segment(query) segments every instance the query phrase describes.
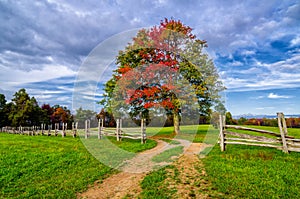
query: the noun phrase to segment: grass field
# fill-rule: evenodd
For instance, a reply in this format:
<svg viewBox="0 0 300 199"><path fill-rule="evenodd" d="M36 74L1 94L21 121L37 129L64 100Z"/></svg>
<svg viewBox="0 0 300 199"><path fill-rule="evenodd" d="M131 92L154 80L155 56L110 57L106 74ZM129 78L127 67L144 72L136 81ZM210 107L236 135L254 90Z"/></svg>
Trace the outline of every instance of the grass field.
<svg viewBox="0 0 300 199"><path fill-rule="evenodd" d="M79 138L65 137L28 136L0 133L0 198L75 198L77 193L85 190L87 186L97 180L102 180L116 171L102 164L89 153ZM254 147L235 145L229 145L224 152L220 152L219 146L215 146L211 152L202 160L207 173L206 180L212 184L205 191L212 196L219 196L215 192L222 193L222 198L300 198L300 153L285 154L279 150L261 147ZM153 172L146 176L141 183L142 191L141 198L170 198L177 191L163 184L169 170L175 170L171 165ZM141 145L139 140L129 140L125 139L121 142L117 142L114 138L106 138L115 145L129 152L139 152L154 147L156 142L148 140L146 145ZM196 128L197 134L194 136L195 126L181 126L182 135L176 138L184 138L198 142L204 141L210 125L201 125ZM154 128L147 128L147 136L151 135L172 143L173 133L173 126L160 129ZM176 147L158 157L157 163L180 152L180 147ZM289 135L300 137L300 129L288 129ZM279 132L278 128L250 126L256 128ZM93 142L100 142L94 138ZM203 171L199 169L199 174Z"/></svg>
<svg viewBox="0 0 300 199"><path fill-rule="evenodd" d="M249 125L244 127L247 127L259 129L271 131L280 135L280 132L278 127L259 126ZM265 134L254 132L242 130L230 129L230 131L244 133L254 135L260 136L264 136L272 138L274 138L275 137L267 134ZM300 138L300 129L296 128L288 128L288 135L290 136L294 136L296 138Z"/></svg>
<svg viewBox="0 0 300 199"><path fill-rule="evenodd" d="M208 175L208 180L212 182L214 188L223 193L229 198L233 196L236 198L300 198L300 153L296 153L284 154L282 151L274 149L261 147L255 147L236 145L234 145L227 148L225 152L220 152L220 148L216 146L203 161Z"/></svg>
<svg viewBox="0 0 300 199"><path fill-rule="evenodd" d="M225 152L221 152L217 144L210 153L202 160L207 173L206 180L212 183L210 188L206 190L206 193L214 198L300 198L300 153L295 153L285 154L280 150L262 147L255 147L236 145L229 145ZM166 176L166 168L161 169L150 174L143 180L142 185L143 189L142 196L146 196L150 198L170 198L175 190L167 188L165 180ZM274 127L248 126L249 127L262 129L272 131L279 133L278 128ZM297 137L300 137L300 129L288 129L289 135ZM198 137L203 137L203 133L207 130L207 126L201 125L198 130ZM159 188L150 185L158 182ZM216 193L222 193L221 197ZM203 171L199 168L199 173Z"/></svg>
<svg viewBox="0 0 300 199"><path fill-rule="evenodd" d="M94 181L103 179L115 171L102 164L91 155L86 149L79 138L65 137L66 138L56 137L17 135L0 133L0 198L75 198L77 193L86 189L88 184L93 184ZM139 140L125 140L122 142L117 143L118 147L131 152L139 152L156 146L156 142L148 140L147 145L141 145ZM115 143L115 139L109 138Z"/></svg>
<svg viewBox="0 0 300 199"><path fill-rule="evenodd" d="M153 136L167 138L173 138L175 137L180 139L184 139L195 142L203 142L204 139L210 129L210 125L190 125L188 126L181 126L180 128L181 134L176 136L173 132L174 127L167 127L159 128L153 127L147 128L147 136Z"/></svg>

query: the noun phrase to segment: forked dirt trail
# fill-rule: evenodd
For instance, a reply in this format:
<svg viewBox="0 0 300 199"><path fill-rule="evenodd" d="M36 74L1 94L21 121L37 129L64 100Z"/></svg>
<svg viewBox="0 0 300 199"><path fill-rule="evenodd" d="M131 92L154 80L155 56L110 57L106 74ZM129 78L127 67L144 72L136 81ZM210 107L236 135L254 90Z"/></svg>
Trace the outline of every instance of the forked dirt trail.
<svg viewBox="0 0 300 199"><path fill-rule="evenodd" d="M128 161L120 168L122 171L107 178L100 184L96 184L85 192L77 195L78 198L100 199L113 198L123 198L126 196L129 198L137 198L141 191L140 183L147 174L156 166L163 166L164 164L157 165L151 161L152 157L166 150L177 146L175 145L170 145L160 140L157 140L158 143L156 147L150 150L143 152L139 154L134 158ZM197 143L190 143L184 140L178 140L185 149L185 153L179 157L179 158L173 165L179 169L180 173L179 178L182 183L174 182L173 183L172 179L168 179L169 185L170 186L177 189L176 195L180 198L189 198L189 196L193 197L193 194L195 190L195 186L199 188L200 186L197 185L199 178L199 171L195 169L195 166L200 166L196 164L201 164L201 162L196 154L200 154L199 153L202 147L203 149L203 144ZM192 176L193 179L198 179L192 182L194 180L188 179L188 176ZM203 194L201 198L205 198L207 197ZM205 175L205 172L201 174ZM188 190L193 190L192 192ZM203 189L203 186L200 187ZM194 176L198 176L197 178Z"/></svg>

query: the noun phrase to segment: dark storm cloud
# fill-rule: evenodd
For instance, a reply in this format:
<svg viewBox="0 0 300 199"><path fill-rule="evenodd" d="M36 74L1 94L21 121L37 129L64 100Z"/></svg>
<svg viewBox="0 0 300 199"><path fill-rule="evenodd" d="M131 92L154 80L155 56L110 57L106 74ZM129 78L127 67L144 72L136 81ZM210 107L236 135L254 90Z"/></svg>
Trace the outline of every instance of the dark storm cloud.
<svg viewBox="0 0 300 199"><path fill-rule="evenodd" d="M173 17L192 27L198 38L207 40L209 45L208 52L214 60L227 87L236 91L263 89L281 86L296 87L300 85L294 80L299 78L299 71L294 69L299 66L300 46L300 10L299 1L295 0L282 1L278 0L271 1L265 0L261 1L255 0L242 1L238 0L225 1L221 0L201 1L189 0L185 1L177 0L132 0L128 1L116 0L69 1L65 0L18 1L14 0L10 1L0 0L0 91L10 96L19 88L28 87L31 92L54 104L56 99L71 102L73 84L64 84L64 80L68 82L75 80L81 65L87 56L95 47L116 34L136 28L147 27L159 24L160 20ZM51 86L61 94L53 92L42 95L46 87L49 91ZM106 63L105 57L102 63ZM275 72L281 69L281 73ZM104 74L112 74L108 72Z"/></svg>

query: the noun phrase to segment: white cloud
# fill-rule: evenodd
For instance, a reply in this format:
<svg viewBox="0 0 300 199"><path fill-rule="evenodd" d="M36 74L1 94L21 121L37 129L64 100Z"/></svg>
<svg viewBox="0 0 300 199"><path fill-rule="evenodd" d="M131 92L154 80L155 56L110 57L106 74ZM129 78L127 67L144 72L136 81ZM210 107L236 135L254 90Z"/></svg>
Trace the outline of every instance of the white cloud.
<svg viewBox="0 0 300 199"><path fill-rule="evenodd" d="M268 98L273 99L285 99L292 98L292 96L283 95L279 95L272 93L271 92L268 96Z"/></svg>
<svg viewBox="0 0 300 199"><path fill-rule="evenodd" d="M6 85L17 86L24 84L38 82L42 82L53 79L57 78L73 76L76 75L76 72L65 66L59 65L46 65L46 66L40 69L41 70L35 69L30 71L26 71L18 69L4 67L4 66L0 67L1 72L0 73L0 79L5 82L6 82Z"/></svg>
<svg viewBox="0 0 300 199"><path fill-rule="evenodd" d="M292 39L290 43L291 47L292 47L300 45L300 36L295 37L294 39Z"/></svg>
<svg viewBox="0 0 300 199"><path fill-rule="evenodd" d="M76 71L86 56L96 45L115 34L134 28L146 27L156 25L165 17L173 17L192 27L199 38L207 40L209 45L208 52L216 59L220 54L226 57L232 56L231 63L221 68L223 81L229 90L262 90L272 88L294 88L300 86L300 52L292 51L281 53L286 58L274 62L257 58L258 51L262 50L272 58L280 59L273 52L270 42L292 35L298 35L290 41L290 47L298 47L300 40L298 31L300 2L292 0L288 2L260 1L233 1L229 3L220 0L204 1L173 1L163 0L147 1L133 0L129 3L121 0L111 1L85 1L47 0L34 3L26 1L14 4L3 2L0 8L0 75L2 89L7 90L23 87L36 82L49 82L57 92L44 90L45 95L48 93L56 96L60 96L65 93L70 93L74 90L72 86L73 78L65 79L64 77L76 75ZM99 81L100 70L93 66L92 70L85 70L87 75L86 79L104 82L110 77L109 73ZM112 46L116 48L119 41L102 48L105 53ZM239 59L235 59L235 54L245 56ZM40 84L36 92L44 91ZM101 62L108 64L102 55ZM94 95L89 92L86 96L90 97ZM252 63L255 58L259 64ZM251 56L253 60L246 60Z"/></svg>
<svg viewBox="0 0 300 199"><path fill-rule="evenodd" d="M275 107L270 107L272 106L268 107L257 107L256 110L262 110L271 109L275 109Z"/></svg>
<svg viewBox="0 0 300 199"><path fill-rule="evenodd" d="M251 50L245 50L241 52L241 55L250 56L251 55L255 55L255 51Z"/></svg>
<svg viewBox="0 0 300 199"><path fill-rule="evenodd" d="M242 66L244 64L242 62L238 61L234 61L234 63L233 61L231 65L234 66Z"/></svg>

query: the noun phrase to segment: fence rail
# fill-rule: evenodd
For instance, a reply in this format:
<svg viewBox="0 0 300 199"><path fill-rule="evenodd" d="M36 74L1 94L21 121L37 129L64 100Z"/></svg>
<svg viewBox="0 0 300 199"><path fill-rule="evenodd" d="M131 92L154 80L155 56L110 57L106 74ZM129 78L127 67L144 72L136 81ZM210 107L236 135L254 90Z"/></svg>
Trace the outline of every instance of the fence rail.
<svg viewBox="0 0 300 199"><path fill-rule="evenodd" d="M281 134L271 131L247 127L234 125L226 125L225 120L225 116L220 115L219 121L220 125L219 124L220 129L219 142L221 151L226 151L226 145L231 144L243 145L254 146L258 146L276 148L283 151L283 152L287 153L291 151L300 152L300 139L296 139L292 136L289 136L284 115L283 113L277 113L278 123L278 127ZM229 130L232 129L254 132L260 135L251 135L247 133L235 132Z"/></svg>
<svg viewBox="0 0 300 199"><path fill-rule="evenodd" d="M56 136L58 136L59 132L64 138L67 134L67 132L72 134L73 137L76 137L77 133L77 129L78 123L73 121L71 130L67 130L67 123L63 123L60 125L59 123L55 123L54 125L54 129L53 130L52 125L41 124L41 126L35 126L27 127L29 126L9 127L10 126L3 127L1 128L1 132L5 132L14 134L29 135L33 136L38 135L44 135L51 136L52 134ZM61 130L60 128L61 125ZM47 129L46 127L47 125Z"/></svg>

